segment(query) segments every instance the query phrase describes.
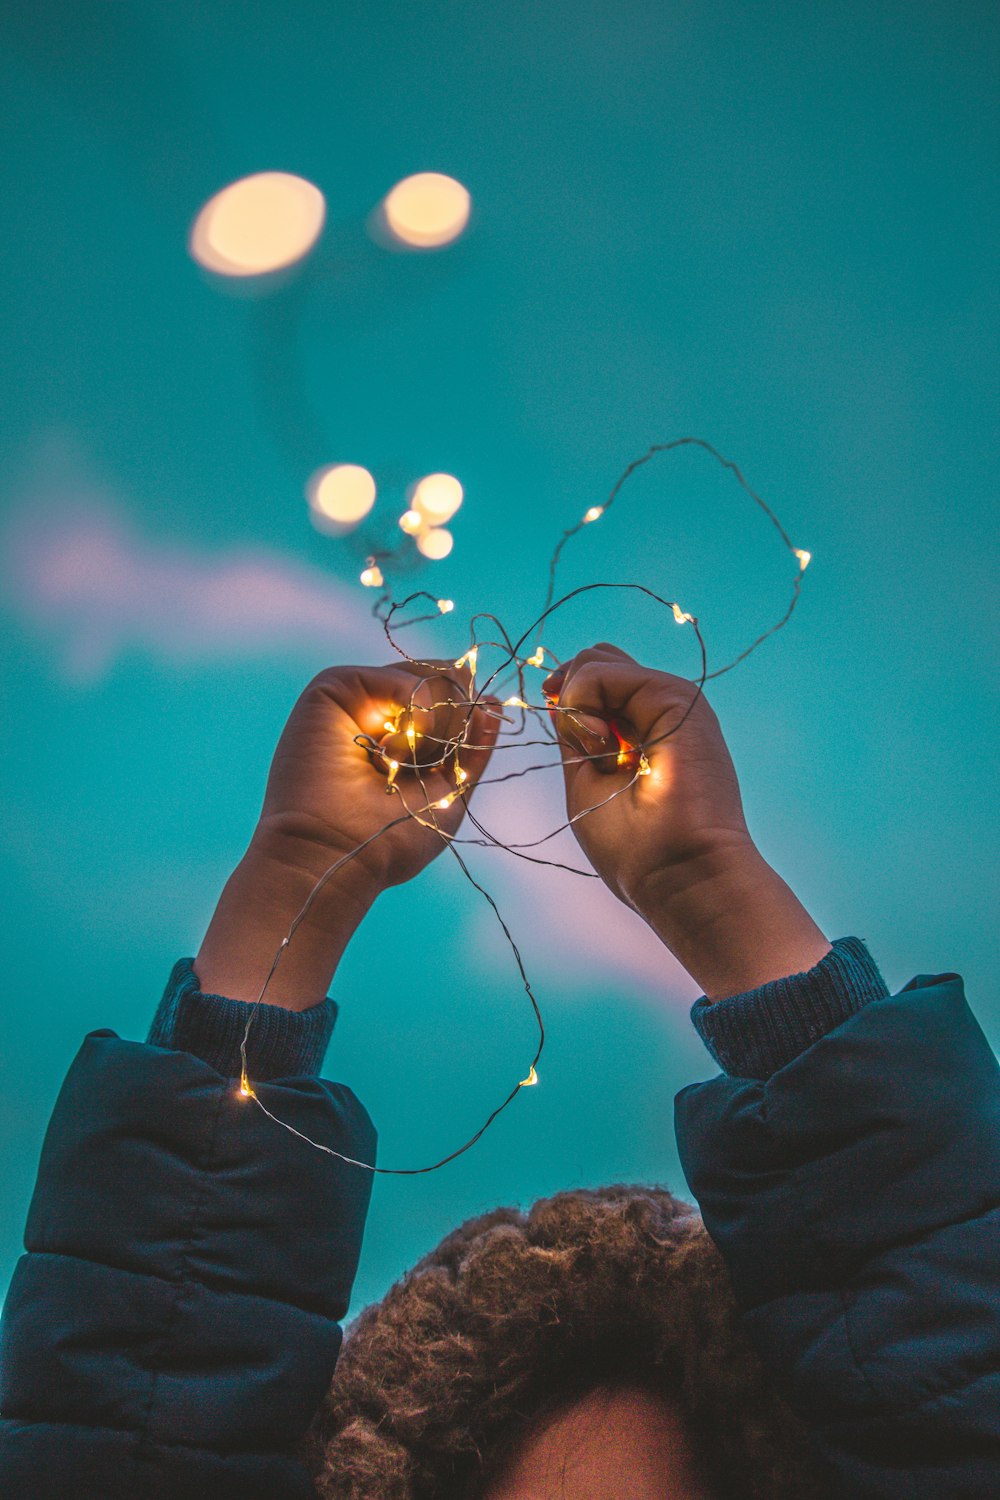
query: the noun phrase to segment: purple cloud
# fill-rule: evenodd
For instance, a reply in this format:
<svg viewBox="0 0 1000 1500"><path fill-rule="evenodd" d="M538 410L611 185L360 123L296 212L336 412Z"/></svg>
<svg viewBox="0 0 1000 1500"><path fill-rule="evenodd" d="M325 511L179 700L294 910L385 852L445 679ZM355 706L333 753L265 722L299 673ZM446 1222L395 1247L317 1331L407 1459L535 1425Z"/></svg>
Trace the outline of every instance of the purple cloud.
<svg viewBox="0 0 1000 1500"><path fill-rule="evenodd" d="M0 580L6 605L24 622L56 642L65 672L78 682L101 678L124 651L140 649L162 662L180 664L286 654L291 650L310 655L319 648L342 659L385 651L381 628L370 614L371 596L313 567L260 547L239 547L212 553L187 545L148 541L105 496L90 487L61 485L18 505L4 539Z"/></svg>

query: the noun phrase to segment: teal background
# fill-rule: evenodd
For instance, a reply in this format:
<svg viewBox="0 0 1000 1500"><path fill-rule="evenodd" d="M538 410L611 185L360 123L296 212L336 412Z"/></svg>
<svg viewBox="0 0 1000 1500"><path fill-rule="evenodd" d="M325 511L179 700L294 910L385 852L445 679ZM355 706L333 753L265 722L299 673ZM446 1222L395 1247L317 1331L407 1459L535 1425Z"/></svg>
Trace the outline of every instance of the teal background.
<svg viewBox="0 0 1000 1500"><path fill-rule="evenodd" d="M519 633L539 610L551 544L650 442L694 432L737 461L813 561L793 623L711 691L739 768L752 831L827 933L865 936L893 989L918 972L960 971L991 1042L1000 1043L995 967L996 851L997 14L987 3L638 3L256 3L36 4L4 7L0 45L3 358L0 557L4 953L0 1090L0 1288L13 1268L47 1114L81 1036L102 1025L141 1038L174 957L195 950L219 889L252 829L271 749L296 692L322 664L384 655L356 580L359 544L313 532L301 491L311 469L338 460L366 463L381 486L375 520L390 531L409 480L443 467L467 486L452 557L413 575L458 606L422 643L458 654L473 609L494 609ZM551 1029L541 1087L521 1096L474 1151L437 1175L378 1181L354 1306L371 1299L461 1217L579 1183L651 1179L682 1188L672 1136L672 1094L713 1069L686 1019L697 988L626 910L553 873L539 881L491 851L475 867L510 913ZM355 1087L380 1127L383 1164L412 1165L444 1153L470 1134L531 1057L532 1023L511 960L477 897L441 862L417 886L386 896L353 943L335 983L343 1009L326 1071ZM564 586L595 579L643 581L697 613L718 666L784 610L794 569L765 521L704 457L687 452L650 465L567 557ZM263 168L301 172L327 194L328 228L314 257L277 287L239 290L212 282L187 257L186 232L201 202L231 179ZM416 170L445 170L470 187L475 217L463 241L435 254L396 255L372 243L365 221L392 182ZM694 674L693 637L629 596L591 595L545 634L559 655L608 637L666 669ZM553 776L489 804L510 834L560 821Z"/></svg>

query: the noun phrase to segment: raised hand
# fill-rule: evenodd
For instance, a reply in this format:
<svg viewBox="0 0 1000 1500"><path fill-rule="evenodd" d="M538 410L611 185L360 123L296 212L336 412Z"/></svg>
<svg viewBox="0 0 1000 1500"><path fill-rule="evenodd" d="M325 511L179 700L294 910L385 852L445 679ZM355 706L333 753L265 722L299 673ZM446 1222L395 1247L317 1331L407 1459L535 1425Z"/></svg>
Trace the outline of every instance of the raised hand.
<svg viewBox="0 0 1000 1500"><path fill-rule="evenodd" d="M691 681L642 666L617 647L602 643L580 653L544 683L562 748L568 812L581 847L612 891L651 925L713 1000L813 966L831 946L790 890L760 855L747 829L736 772L715 713ZM640 767L639 752L644 746L646 763Z"/></svg>
<svg viewBox="0 0 1000 1500"><path fill-rule="evenodd" d="M309 684L293 708L274 755L259 821L245 856L227 884L194 964L202 989L242 1000L256 1000L276 949L319 878L340 859L358 850L327 882L285 952L266 994L267 1002L301 1010L321 1000L350 936L381 890L412 878L445 848L446 837L455 834L464 816L464 802L485 769L500 722L494 700L486 700L470 714L467 706L470 675L445 662L436 667L335 667L321 673ZM456 754L448 745L460 735L463 742Z"/></svg>

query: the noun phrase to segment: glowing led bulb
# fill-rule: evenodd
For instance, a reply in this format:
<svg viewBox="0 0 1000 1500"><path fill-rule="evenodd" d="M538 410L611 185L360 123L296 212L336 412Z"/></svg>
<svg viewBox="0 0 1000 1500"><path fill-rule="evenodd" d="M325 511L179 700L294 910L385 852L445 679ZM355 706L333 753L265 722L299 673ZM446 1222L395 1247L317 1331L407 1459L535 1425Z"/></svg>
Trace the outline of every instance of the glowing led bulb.
<svg viewBox="0 0 1000 1500"><path fill-rule="evenodd" d="M460 765L456 758L455 767L455 777L457 785L460 787L468 780L468 773Z"/></svg>
<svg viewBox="0 0 1000 1500"><path fill-rule="evenodd" d="M374 479L368 470L357 464L335 464L317 470L310 478L306 487L306 493L315 519L327 520L342 528L356 526L370 511L376 499L376 487Z"/></svg>
<svg viewBox="0 0 1000 1500"><path fill-rule="evenodd" d="M389 758L387 761L388 770L387 781L387 789L392 789L400 767L399 762L394 759Z"/></svg>
<svg viewBox="0 0 1000 1500"><path fill-rule="evenodd" d="M639 776L648 776L652 774L652 769L645 754L640 754L638 773Z"/></svg>
<svg viewBox="0 0 1000 1500"><path fill-rule="evenodd" d="M360 573L360 582L366 587L381 587L384 582L383 574L377 565L369 565Z"/></svg>
<svg viewBox="0 0 1000 1500"><path fill-rule="evenodd" d="M629 763L630 747L622 745L619 749L616 759L617 766L625 766Z"/></svg>
<svg viewBox="0 0 1000 1500"><path fill-rule="evenodd" d="M448 556L452 550L454 542L451 532L445 528L436 526L426 530L417 537L417 546L422 555L431 560L441 560Z"/></svg>
<svg viewBox="0 0 1000 1500"><path fill-rule="evenodd" d="M416 535L422 530L426 523L419 511L409 508L399 517L398 525L407 535Z"/></svg>
<svg viewBox="0 0 1000 1500"><path fill-rule="evenodd" d="M520 697L513 696L504 701L504 706L518 707L524 709L528 709L529 705Z"/></svg>
<svg viewBox="0 0 1000 1500"><path fill-rule="evenodd" d="M801 549L793 549L795 555L799 561L800 565L800 571L804 572L811 560L812 555L809 551Z"/></svg>
<svg viewBox="0 0 1000 1500"><path fill-rule="evenodd" d="M444 810L450 807L458 794L453 792L435 802L434 806L438 809Z"/></svg>
<svg viewBox="0 0 1000 1500"><path fill-rule="evenodd" d="M454 611L454 601L450 599L437 599L437 606L441 614L446 614Z"/></svg>
<svg viewBox="0 0 1000 1500"><path fill-rule="evenodd" d="M456 477L448 473L438 472L424 476L414 487L411 497L412 508L431 525L439 525L450 519L461 506L464 496L463 486Z"/></svg>
<svg viewBox="0 0 1000 1500"><path fill-rule="evenodd" d="M694 623L694 617L688 613L684 612L678 603L673 603L671 606L675 620L680 626L684 623Z"/></svg>
<svg viewBox="0 0 1000 1500"><path fill-rule="evenodd" d="M445 245L457 238L465 228L470 215L471 201L468 191L460 182L444 174L424 172L409 176L396 184L384 200L383 210L388 227L397 238L407 244L419 248L435 248Z"/></svg>
<svg viewBox="0 0 1000 1500"><path fill-rule="evenodd" d="M264 172L245 177L221 189L201 209L190 232L189 249L193 258L209 270L229 277L245 277L268 274L290 265L306 254L317 241L325 220L325 201L319 189L303 178L283 172Z"/></svg>
<svg viewBox="0 0 1000 1500"><path fill-rule="evenodd" d="M534 653L530 656L526 658L526 664L541 668L544 664L544 647L539 645Z"/></svg>
<svg viewBox="0 0 1000 1500"><path fill-rule="evenodd" d="M411 750L414 750L417 737L417 732L413 723L412 719L407 725L405 733L408 744Z"/></svg>
<svg viewBox="0 0 1000 1500"><path fill-rule="evenodd" d="M594 522L602 516L604 512L604 506L591 506L585 513L582 519L584 524L588 524Z"/></svg>
<svg viewBox="0 0 1000 1500"><path fill-rule="evenodd" d="M461 669L467 665L473 675L475 674L478 660L478 646L472 646L463 656L456 660L454 664L456 669Z"/></svg>
<svg viewBox="0 0 1000 1500"><path fill-rule="evenodd" d="M519 1082L519 1087L527 1087L537 1085L539 1081L537 1073L534 1064L532 1064L526 1077Z"/></svg>
<svg viewBox="0 0 1000 1500"><path fill-rule="evenodd" d="M256 1096L249 1081L247 1074L244 1069L241 1074L239 1089L239 1095L244 1098L255 1098Z"/></svg>

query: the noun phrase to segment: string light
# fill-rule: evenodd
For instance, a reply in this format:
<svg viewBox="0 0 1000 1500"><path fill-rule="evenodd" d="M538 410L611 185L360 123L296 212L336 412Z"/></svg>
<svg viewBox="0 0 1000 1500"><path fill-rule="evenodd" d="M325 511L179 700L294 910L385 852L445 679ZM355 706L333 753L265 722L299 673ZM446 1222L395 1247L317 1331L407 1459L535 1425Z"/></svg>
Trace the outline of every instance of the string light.
<svg viewBox="0 0 1000 1500"><path fill-rule="evenodd" d="M383 211L386 224L396 238L409 246L420 249L439 248L456 239L467 226L471 209L471 199L467 189L455 179L442 173L424 172L407 177L395 185L383 201Z"/></svg>
<svg viewBox="0 0 1000 1500"><path fill-rule="evenodd" d="M417 537L417 547L421 554L429 560L436 561L442 560L450 554L453 548L454 540L451 532L443 526L435 526L421 532Z"/></svg>
<svg viewBox="0 0 1000 1500"><path fill-rule="evenodd" d="M372 564L365 567L360 574L360 581L364 587L375 588L382 587L384 583L384 578L380 568L376 565Z"/></svg>
<svg viewBox="0 0 1000 1500"><path fill-rule="evenodd" d="M284 172L263 172L237 180L215 194L200 211L190 232L189 249L193 258L211 272L229 277L248 277L266 275L282 269L301 259L317 242L325 220L325 200L319 189L303 178Z"/></svg>
<svg viewBox="0 0 1000 1500"><path fill-rule="evenodd" d="M424 528L427 523L419 511L409 508L399 517L398 525L407 535L416 535Z"/></svg>
<svg viewBox="0 0 1000 1500"><path fill-rule="evenodd" d="M582 524L589 524L599 519L604 513L604 507L597 505L590 507L585 513L582 519Z"/></svg>
<svg viewBox="0 0 1000 1500"><path fill-rule="evenodd" d="M437 599L437 605L438 609L441 614L446 614L452 612L455 606L453 600L449 599Z"/></svg>
<svg viewBox="0 0 1000 1500"><path fill-rule="evenodd" d="M731 670L790 620L800 596L801 577L812 555L794 547L771 508L751 489L738 467L702 439L687 437L652 446L623 470L603 506L590 507L581 521L563 531L550 559L548 587L542 614L514 641L494 615L475 616L493 621L502 640L474 644L454 665L456 670L469 666L469 681L451 684L446 697L431 705L431 709L463 710L463 722L458 731L444 737L423 736L441 752L435 761L405 767L424 795L424 806L409 807L400 779L401 765L365 733L355 737L385 772L387 792L394 792L404 810L329 867L307 896L275 955L247 1022L241 1044L240 1098L252 1100L273 1122L322 1152L369 1172L393 1175L417 1175L438 1169L470 1149L523 1088L538 1085L537 1065L546 1039L542 1015L516 943L492 895L476 880L458 847L463 844L503 849L517 857L565 870L584 878L599 878L593 873L530 852L618 797L630 795L640 779L654 775L647 751L680 731L696 705L706 682ZM285 950L326 882L374 841L410 819L438 834L469 883L490 905L506 937L531 1004L538 1030L538 1045L527 1075L511 1090L468 1141L432 1165L413 1168L382 1168L353 1158L313 1140L271 1113L252 1087L247 1070L247 1043L255 1016ZM522 666L543 667L546 651L540 643L526 659L518 654L554 612L582 594L597 590L627 589L641 594L672 613L677 624L692 624L701 659L701 669L688 705L669 729L639 745L628 743L612 717L606 722L618 741L617 764L632 771L606 796L579 811L550 833L523 843L507 843L491 833L466 805L475 784L459 761L459 749L468 744L475 713L492 712L485 697L500 674L513 670L523 691ZM709 672L705 642L696 617L644 585L595 582L579 586L556 601L555 582L562 550L574 534L610 509L630 475L656 456L686 446L697 446L728 471L774 526L786 547L799 561L790 604L778 620L728 663ZM398 602L377 601L372 611L381 622L390 646L409 663L436 679L442 676L440 664L412 657L397 643L392 626L396 616L420 597L436 605L437 613L404 619L399 624L410 625L450 612L454 604L420 591ZM465 802L467 819L478 835L461 837L422 817L433 809L448 810L458 798ZM480 644L498 648L504 658L479 687L474 687ZM453 760L455 788L436 798L428 792L428 777L440 776L450 756ZM401 717L408 714L406 734L411 749L419 736L412 723L413 698L395 717L384 718L385 733L397 733ZM532 714L546 732L545 708L532 708L519 693L506 698L503 706L520 708ZM559 764L558 760L485 779L499 783ZM373 556L361 577L368 586L382 586L383 576ZM543 690L548 711L573 717L573 709ZM554 745L550 732L540 741L519 742ZM518 741L500 741L495 748L514 748ZM579 756L584 761L600 760L599 754Z"/></svg>

